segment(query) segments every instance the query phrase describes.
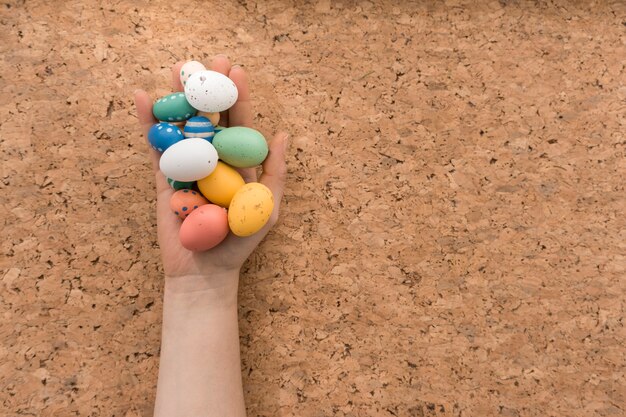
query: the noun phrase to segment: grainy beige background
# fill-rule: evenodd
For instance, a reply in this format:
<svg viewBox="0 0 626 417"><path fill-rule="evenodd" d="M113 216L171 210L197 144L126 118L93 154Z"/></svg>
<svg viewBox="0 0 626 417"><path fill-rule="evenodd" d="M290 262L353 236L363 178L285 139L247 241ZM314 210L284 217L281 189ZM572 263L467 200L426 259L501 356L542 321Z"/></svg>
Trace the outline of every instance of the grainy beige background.
<svg viewBox="0 0 626 417"><path fill-rule="evenodd" d="M579 2L331 2L53 1L2 1L0 8L0 117L2 245L0 253L0 415L5 416L150 416L155 393L161 320L162 275L155 237L154 186L131 100L132 90L142 86L155 97L169 92L169 67L179 59L209 60L214 53L225 53L250 71L258 126L267 133L285 127L294 138L289 154L289 181L280 223L244 267L240 293L241 342L246 399L250 416L620 416L626 412L624 305L625 282L624 161L626 94L624 67L626 11L623 1Z"/></svg>

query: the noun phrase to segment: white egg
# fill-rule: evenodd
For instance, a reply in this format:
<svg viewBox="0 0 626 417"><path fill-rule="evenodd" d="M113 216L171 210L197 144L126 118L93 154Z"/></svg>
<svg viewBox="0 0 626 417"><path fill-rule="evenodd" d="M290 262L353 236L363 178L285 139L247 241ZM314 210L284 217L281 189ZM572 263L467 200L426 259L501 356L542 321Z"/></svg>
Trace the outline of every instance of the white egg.
<svg viewBox="0 0 626 417"><path fill-rule="evenodd" d="M165 176L176 181L189 182L201 179L212 173L217 166L218 156L217 152L211 143L204 139L198 138L190 138L179 141L167 148L160 158L160 169Z"/></svg>
<svg viewBox="0 0 626 417"><path fill-rule="evenodd" d="M190 76L185 85L185 95L188 101L195 109L205 112L218 112L227 110L234 105L237 100L238 95L238 91L236 86L232 80L223 74L213 71L208 70L196 72Z"/></svg>
<svg viewBox="0 0 626 417"><path fill-rule="evenodd" d="M181 85L185 86L188 79L192 74L201 71L205 71L206 67L201 63L197 61L188 61L181 67L180 76Z"/></svg>

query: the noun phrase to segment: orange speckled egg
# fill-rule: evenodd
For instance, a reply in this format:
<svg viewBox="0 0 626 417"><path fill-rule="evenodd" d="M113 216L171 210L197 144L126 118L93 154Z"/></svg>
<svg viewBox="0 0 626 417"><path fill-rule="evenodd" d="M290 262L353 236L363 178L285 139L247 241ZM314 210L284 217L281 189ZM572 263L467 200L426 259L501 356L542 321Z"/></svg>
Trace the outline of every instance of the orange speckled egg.
<svg viewBox="0 0 626 417"><path fill-rule="evenodd" d="M226 209L214 204L205 204L193 211L183 222L179 232L179 236L182 246L191 251L204 251L212 248L216 246L225 239L229 232L228 217Z"/></svg>
<svg viewBox="0 0 626 417"><path fill-rule="evenodd" d="M200 206L207 204L209 202L199 192L187 189L182 189L174 193L170 199L170 208L178 217L184 220L192 211Z"/></svg>

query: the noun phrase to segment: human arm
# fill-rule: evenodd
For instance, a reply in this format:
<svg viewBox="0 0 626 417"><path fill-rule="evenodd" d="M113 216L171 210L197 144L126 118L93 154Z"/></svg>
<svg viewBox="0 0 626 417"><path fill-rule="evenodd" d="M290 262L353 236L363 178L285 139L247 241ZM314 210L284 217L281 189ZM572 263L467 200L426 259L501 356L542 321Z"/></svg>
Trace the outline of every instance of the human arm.
<svg viewBox="0 0 626 417"><path fill-rule="evenodd" d="M237 291L239 271L243 263L276 221L286 175L285 158L287 135L280 132L269 143L269 154L263 165L263 173L258 180L271 190L275 200L274 210L267 225L256 234L243 238L231 234L218 246L206 252L190 252L183 248L178 239L179 219L170 211L169 200L173 192L158 167L158 153L150 149L157 189L157 213L158 237L165 273L162 345L155 411L155 417L198 416L245 416L241 378L237 316ZM231 67L227 58L218 55L212 62L211 69L229 76L238 87L239 97L235 105L221 116L220 126L251 126L253 120L246 74L241 67ZM155 121L152 115L152 99L143 91L136 91L135 99L139 121L145 134ZM178 75L182 62L172 68L172 83L176 91L182 90ZM257 181L255 169L241 170L246 182Z"/></svg>

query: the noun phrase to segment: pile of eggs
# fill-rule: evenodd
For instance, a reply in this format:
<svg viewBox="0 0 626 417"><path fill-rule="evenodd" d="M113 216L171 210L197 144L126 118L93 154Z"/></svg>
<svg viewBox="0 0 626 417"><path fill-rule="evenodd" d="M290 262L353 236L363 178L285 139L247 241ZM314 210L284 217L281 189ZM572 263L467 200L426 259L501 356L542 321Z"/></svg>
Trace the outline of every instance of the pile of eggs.
<svg viewBox="0 0 626 417"><path fill-rule="evenodd" d="M161 172L167 177L167 181L175 191L170 200L171 211L182 220L179 236L182 245L190 251L203 251L213 248L223 241L230 232L241 237L250 236L257 232L268 222L274 206L272 193L265 185L256 182L246 183L236 168L249 168L259 166L268 155L268 145L262 134L253 129L245 127L232 127L226 128L219 126L220 112L227 110L234 105L238 97L237 87L230 78L220 73L208 70L198 61L189 61L182 66L179 76L185 91L170 94L157 100L153 106L153 115L160 121L148 131L148 140L152 148L161 154L159 162Z"/></svg>

